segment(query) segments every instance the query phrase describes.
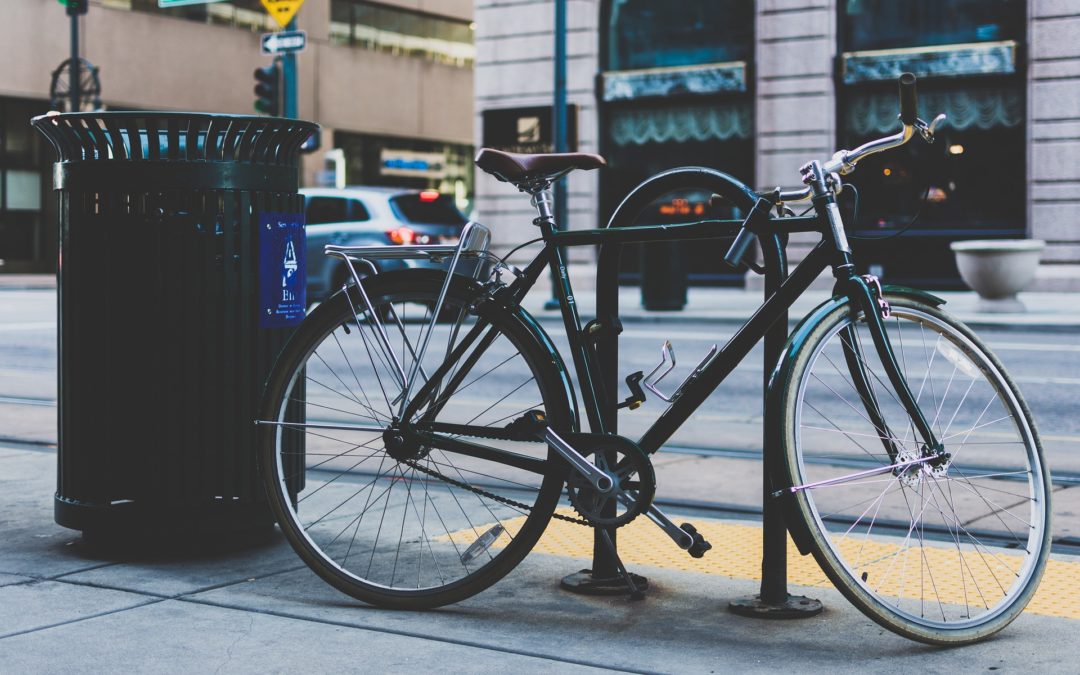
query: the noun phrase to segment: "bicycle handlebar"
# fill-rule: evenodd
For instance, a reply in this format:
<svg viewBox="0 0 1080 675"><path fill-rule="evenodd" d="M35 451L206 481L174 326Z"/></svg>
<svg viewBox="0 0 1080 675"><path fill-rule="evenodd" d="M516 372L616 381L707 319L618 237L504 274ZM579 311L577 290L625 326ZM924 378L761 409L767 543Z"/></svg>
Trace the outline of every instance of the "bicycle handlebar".
<svg viewBox="0 0 1080 675"><path fill-rule="evenodd" d="M900 119L903 124L912 127L917 119L917 104L916 77L911 73L903 73L899 79Z"/></svg>
<svg viewBox="0 0 1080 675"><path fill-rule="evenodd" d="M907 143L917 131L928 142L932 143L937 125L946 118L943 114L938 115L928 124L917 117L917 100L916 77L910 73L903 73L899 79L900 119L902 126L901 130L893 135L870 141L852 150L841 150L835 153L830 160L821 165L826 175L833 174L846 175L854 171L856 164L867 156L898 147ZM803 201L812 197L812 190L808 187L779 192L779 202L790 202Z"/></svg>
<svg viewBox="0 0 1080 675"><path fill-rule="evenodd" d="M900 120L903 127L896 134L867 142L853 150L840 150L827 162L822 163L821 167L826 177L834 174L845 175L854 171L857 163L867 156L904 145L910 140L916 131L928 142L933 143L935 127L946 117L940 113L929 125L917 117L917 101L916 78L913 73L904 73L899 77ZM735 268L740 265L755 235L744 225L724 256L724 261ZM778 189L769 194L777 194L776 203L804 201L813 196L812 188L808 185L800 189L787 191Z"/></svg>

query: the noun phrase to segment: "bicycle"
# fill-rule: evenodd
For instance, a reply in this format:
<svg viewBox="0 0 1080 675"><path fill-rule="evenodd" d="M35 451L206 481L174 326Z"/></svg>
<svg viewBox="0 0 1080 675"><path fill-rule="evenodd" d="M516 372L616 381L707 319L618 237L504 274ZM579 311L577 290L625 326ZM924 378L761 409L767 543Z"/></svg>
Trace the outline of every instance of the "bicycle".
<svg viewBox="0 0 1080 675"><path fill-rule="evenodd" d="M835 292L797 325L772 376L767 396L782 423L769 430L781 451L769 498L782 501L790 534L803 554L813 554L828 579L869 618L904 637L939 645L972 643L999 631L1019 614L1035 592L1049 552L1050 480L1032 416L1003 367L971 330L941 310L942 300L921 291L889 286L856 273L837 202L842 180L866 156L906 144L917 133L930 143L943 114L928 124L916 116L915 77L900 78L900 132L801 168L804 188L759 194L730 176L705 168L673 169L651 178L628 195L611 220L621 223L667 189L692 187L720 193L747 214L740 220L560 231L554 225L550 185L572 170L601 168L605 161L594 154L517 155L482 149L476 165L531 196L544 248L522 271L488 252L489 232L476 222L467 225L457 245L326 248L349 263L353 280L307 316L277 360L260 409L260 461L272 509L287 540L320 578L361 601L387 607L421 609L457 602L489 587L521 562L554 517L609 532L644 514L692 556L701 557L711 546L691 524L677 525L652 502L656 478L649 459L715 389L819 274L832 267ZM724 259L729 265L758 267L747 255L753 240L816 231L822 239L720 351L714 348L675 391L665 395L658 383L675 365L669 343L654 371L625 378L632 394L620 403L598 376L597 340L620 330L611 316L581 324L561 247L736 235ZM520 302L546 268L551 268L578 384L548 335ZM646 389L668 407L637 442L606 431L604 410L635 409L646 401ZM370 258L418 256L450 266L376 274ZM786 204L810 200L813 216L793 216ZM591 432L581 432L578 391Z"/></svg>

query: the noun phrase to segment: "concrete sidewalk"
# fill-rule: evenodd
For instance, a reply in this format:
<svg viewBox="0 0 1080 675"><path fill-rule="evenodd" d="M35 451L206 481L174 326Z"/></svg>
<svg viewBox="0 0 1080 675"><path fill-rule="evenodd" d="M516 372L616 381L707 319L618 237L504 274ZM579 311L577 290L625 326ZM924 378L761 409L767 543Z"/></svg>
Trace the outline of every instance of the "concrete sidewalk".
<svg viewBox="0 0 1080 675"><path fill-rule="evenodd" d="M55 456L52 452L0 446L0 662L5 672L319 672L332 670L363 672L574 672L583 671L764 673L792 667L801 672L966 672L1015 669L1030 672L1075 672L1076 620L1026 613L994 640L952 651L911 643L875 626L830 588L790 588L822 600L827 610L818 617L792 622L743 619L726 611L728 601L757 592L757 582L712 572L686 557L683 570L632 565L651 580L646 601L576 596L558 589L559 578L588 564L587 560L535 552L514 572L488 591L457 605L426 613L374 610L337 593L307 569L278 535L264 542L197 545L166 551L134 553L143 543L115 549L91 548L78 534L53 524L51 503L55 482Z"/></svg>

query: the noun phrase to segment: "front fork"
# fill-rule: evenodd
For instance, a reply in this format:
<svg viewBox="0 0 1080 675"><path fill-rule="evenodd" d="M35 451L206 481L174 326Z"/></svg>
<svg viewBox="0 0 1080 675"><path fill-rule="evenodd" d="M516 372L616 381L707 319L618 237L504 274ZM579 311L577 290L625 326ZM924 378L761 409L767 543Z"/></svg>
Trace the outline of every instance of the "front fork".
<svg viewBox="0 0 1080 675"><path fill-rule="evenodd" d="M873 276L873 290L867 279L856 274L834 190L839 186L839 177L826 175L820 162L814 161L802 167L803 182L812 188L814 207L818 214L829 226L826 236L831 238L837 252L837 258L834 264L834 275L837 280L835 290L849 299L853 319L852 328L845 330L844 349L845 357L862 403L891 460L896 463L899 452L892 434L884 420L869 379L872 375L866 370L853 322L861 310L864 316L876 350L889 381L901 404L905 409L923 443L922 457L945 457L944 450L922 412L897 362L883 320L888 304L878 302L883 299L878 281Z"/></svg>
<svg viewBox="0 0 1080 675"><path fill-rule="evenodd" d="M868 278L856 275L851 267L848 274L837 282L837 290L848 297L854 322L843 331L842 341L845 359L860 399L890 459L895 462L899 454L896 439L883 417L870 379L875 376L868 372L862 352L862 346L856 334L854 319L860 312L865 318L866 324L884 371L896 395L923 442L922 456L942 455L943 449L910 388L896 359L883 318L887 316L888 306L883 300L879 284L874 276Z"/></svg>

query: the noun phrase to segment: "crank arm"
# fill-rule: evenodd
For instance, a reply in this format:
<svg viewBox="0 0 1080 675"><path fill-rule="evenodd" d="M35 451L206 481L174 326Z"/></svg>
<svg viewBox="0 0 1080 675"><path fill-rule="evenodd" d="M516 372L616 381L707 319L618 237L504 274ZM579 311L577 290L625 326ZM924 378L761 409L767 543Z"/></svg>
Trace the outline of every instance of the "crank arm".
<svg viewBox="0 0 1080 675"><path fill-rule="evenodd" d="M607 493L613 489L617 481L610 475L603 471L578 452L564 439L549 427L545 431L545 440L553 448L570 464L573 469L585 477L595 489L601 493Z"/></svg>
<svg viewBox="0 0 1080 675"><path fill-rule="evenodd" d="M693 525L687 523L677 526L655 505L651 505L646 512L647 517L655 524L659 526L675 543L681 549L687 551L690 556L696 558L700 558L713 547L697 530ZM620 492L615 497L628 508L633 505L636 495L632 490L629 494Z"/></svg>
<svg viewBox="0 0 1080 675"><path fill-rule="evenodd" d="M651 505L646 513L647 517L664 531L675 543L680 548L688 551L694 542L693 536L672 521L655 505Z"/></svg>

